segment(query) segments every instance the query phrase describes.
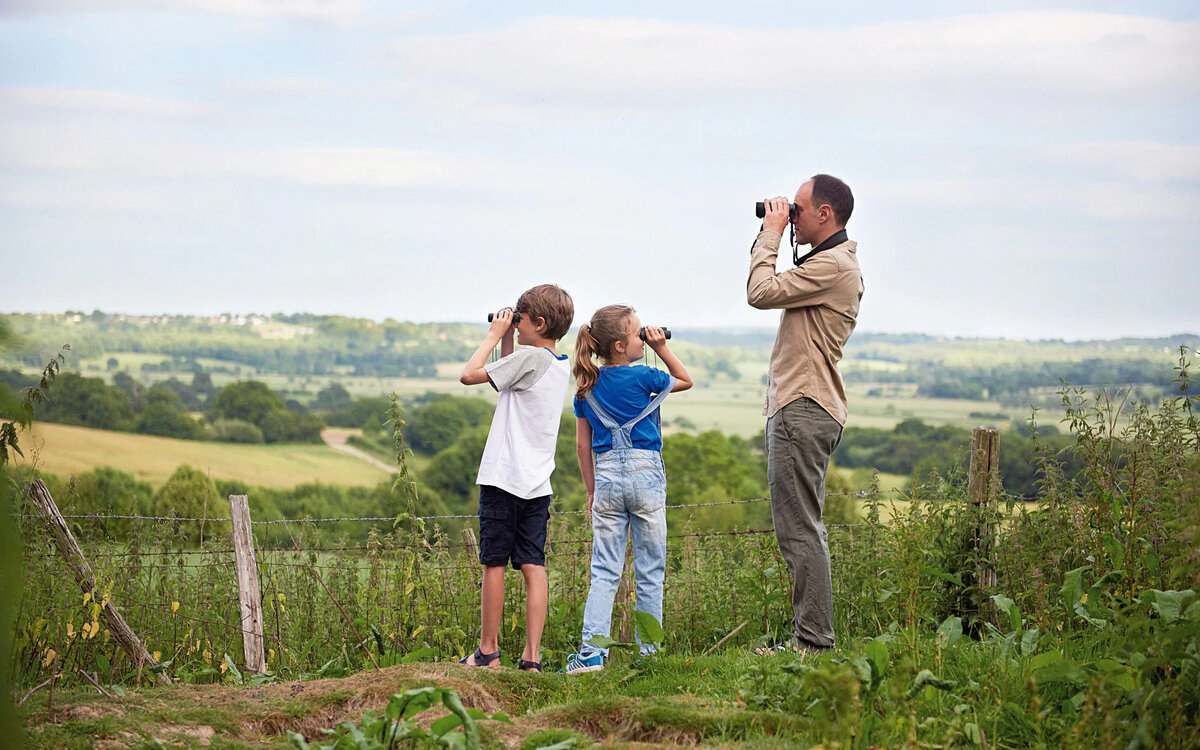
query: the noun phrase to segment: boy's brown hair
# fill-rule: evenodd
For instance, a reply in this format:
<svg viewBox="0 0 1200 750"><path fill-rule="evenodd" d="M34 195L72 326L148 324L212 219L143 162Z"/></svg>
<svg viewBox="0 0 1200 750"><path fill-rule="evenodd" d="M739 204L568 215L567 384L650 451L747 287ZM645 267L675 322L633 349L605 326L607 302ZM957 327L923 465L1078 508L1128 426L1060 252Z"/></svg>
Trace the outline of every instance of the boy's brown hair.
<svg viewBox="0 0 1200 750"><path fill-rule="evenodd" d="M573 300L565 290L555 284L542 284L534 287L524 292L517 301L514 311L533 318L542 317L546 323L545 337L556 341L564 337L569 330L574 318Z"/></svg>

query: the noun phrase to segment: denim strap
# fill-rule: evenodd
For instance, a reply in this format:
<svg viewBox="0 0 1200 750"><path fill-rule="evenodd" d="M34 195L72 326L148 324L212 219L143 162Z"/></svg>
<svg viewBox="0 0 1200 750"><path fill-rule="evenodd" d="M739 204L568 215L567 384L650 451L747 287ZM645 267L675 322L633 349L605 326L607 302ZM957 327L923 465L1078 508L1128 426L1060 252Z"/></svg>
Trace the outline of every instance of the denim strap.
<svg viewBox="0 0 1200 750"><path fill-rule="evenodd" d="M585 395L585 399L601 422L612 433L612 449L632 448L631 433L634 426L642 420L656 411L671 391L677 379L670 375L668 386L657 394L637 416L622 425L618 425L613 417L602 408L590 389Z"/></svg>

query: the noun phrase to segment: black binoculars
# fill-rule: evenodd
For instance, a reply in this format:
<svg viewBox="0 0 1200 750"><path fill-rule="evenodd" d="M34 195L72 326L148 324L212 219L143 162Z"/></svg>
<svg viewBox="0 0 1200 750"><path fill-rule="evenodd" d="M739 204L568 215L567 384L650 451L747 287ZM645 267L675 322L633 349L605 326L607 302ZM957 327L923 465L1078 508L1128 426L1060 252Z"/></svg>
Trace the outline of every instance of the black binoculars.
<svg viewBox="0 0 1200 750"><path fill-rule="evenodd" d="M512 324L515 325L519 324L521 317L521 313L517 312L513 312ZM489 323L493 322L494 317L495 313L488 313L487 320Z"/></svg>
<svg viewBox="0 0 1200 750"><path fill-rule="evenodd" d="M761 219L765 217L766 207L764 202L756 202L756 217ZM789 220L796 220L798 210L797 205L793 203L789 203Z"/></svg>
<svg viewBox="0 0 1200 750"><path fill-rule="evenodd" d="M646 327L642 326L639 332L639 337L642 341L646 341ZM670 329L665 327L662 327L666 339L671 339L672 335Z"/></svg>

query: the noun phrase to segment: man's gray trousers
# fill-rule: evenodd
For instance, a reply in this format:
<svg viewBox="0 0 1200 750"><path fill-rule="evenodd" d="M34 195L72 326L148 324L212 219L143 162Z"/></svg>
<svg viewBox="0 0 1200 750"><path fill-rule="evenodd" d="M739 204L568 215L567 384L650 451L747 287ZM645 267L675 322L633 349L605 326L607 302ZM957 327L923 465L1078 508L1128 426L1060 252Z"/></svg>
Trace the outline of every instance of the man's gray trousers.
<svg viewBox="0 0 1200 750"><path fill-rule="evenodd" d="M834 644L832 585L827 533L822 518L825 495L825 478L831 454L840 442L842 427L828 412L811 399L801 398L787 404L766 421L766 446L768 461L768 480L775 533L781 553L786 562L794 584L792 599L794 632L800 647L819 650L831 648Z"/></svg>

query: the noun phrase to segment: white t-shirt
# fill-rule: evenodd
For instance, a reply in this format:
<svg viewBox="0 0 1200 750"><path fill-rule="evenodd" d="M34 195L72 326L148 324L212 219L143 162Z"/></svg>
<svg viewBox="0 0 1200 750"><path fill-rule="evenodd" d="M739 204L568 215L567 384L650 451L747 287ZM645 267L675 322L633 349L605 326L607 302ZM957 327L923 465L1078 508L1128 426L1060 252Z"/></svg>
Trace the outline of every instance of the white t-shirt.
<svg viewBox="0 0 1200 750"><path fill-rule="evenodd" d="M496 486L518 497L529 499L551 494L550 477L555 467L554 458L570 373L569 361L567 355L555 355L544 347L520 349L484 367L500 395L491 425L478 473L477 484Z"/></svg>

